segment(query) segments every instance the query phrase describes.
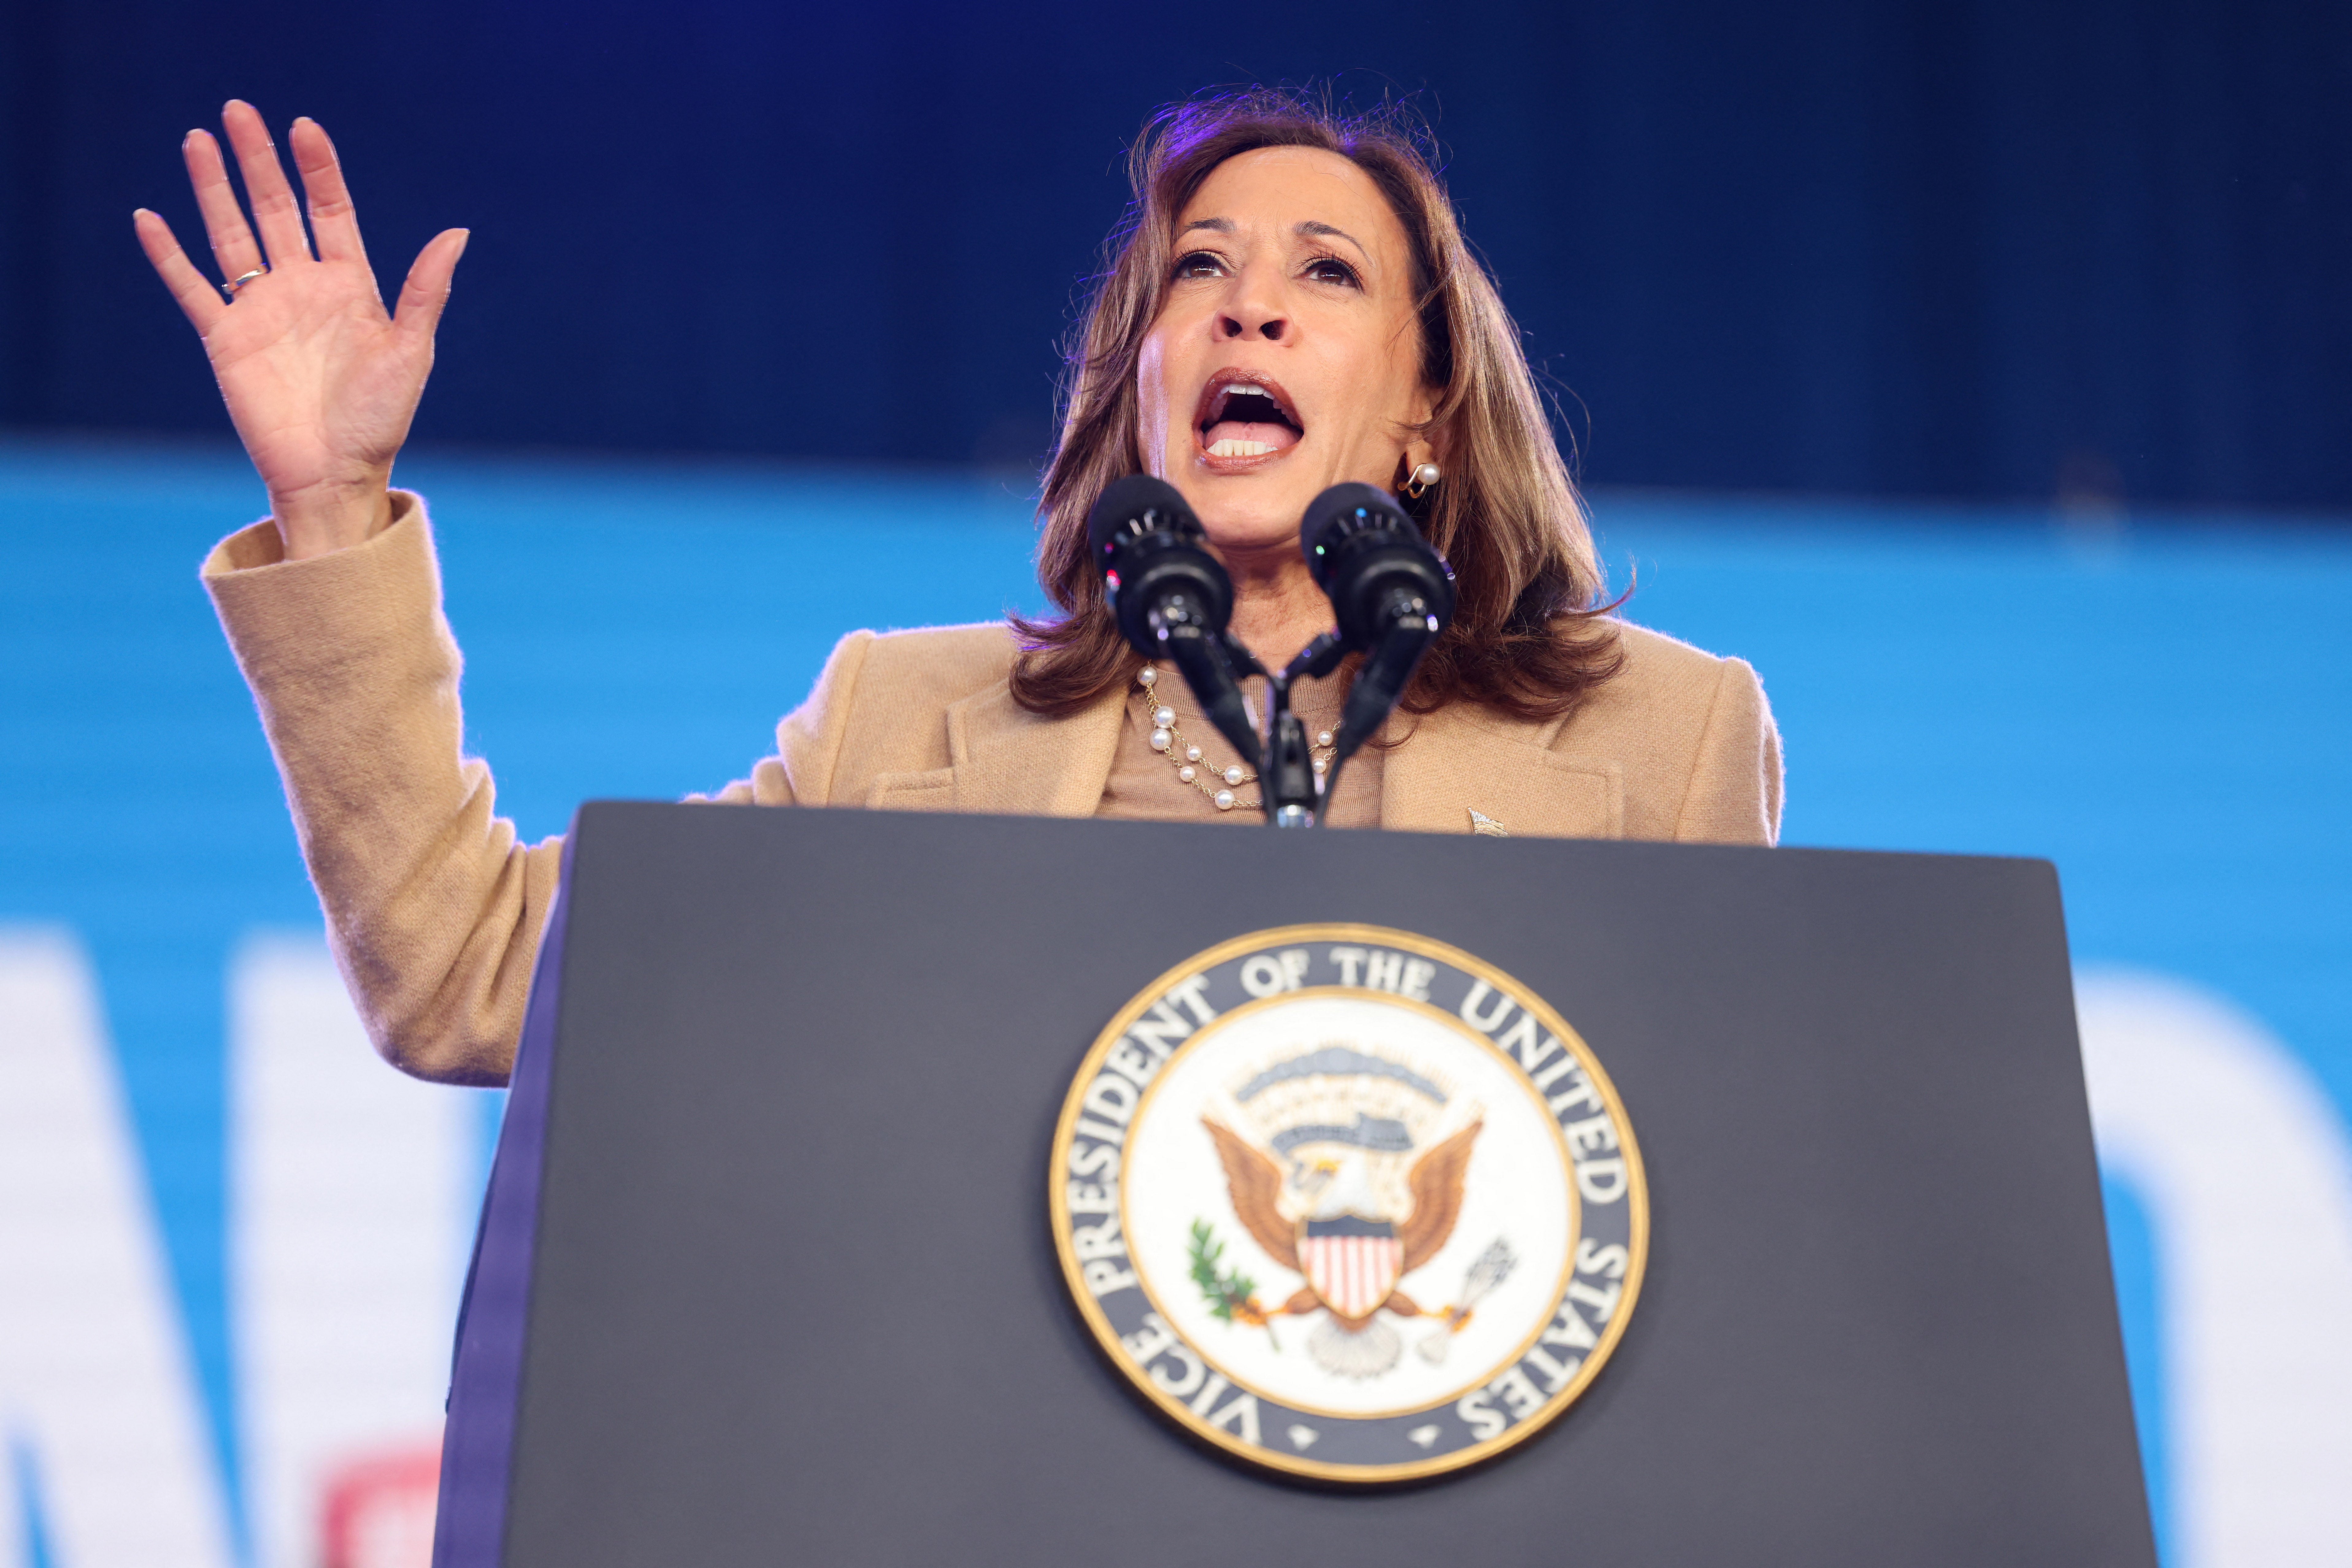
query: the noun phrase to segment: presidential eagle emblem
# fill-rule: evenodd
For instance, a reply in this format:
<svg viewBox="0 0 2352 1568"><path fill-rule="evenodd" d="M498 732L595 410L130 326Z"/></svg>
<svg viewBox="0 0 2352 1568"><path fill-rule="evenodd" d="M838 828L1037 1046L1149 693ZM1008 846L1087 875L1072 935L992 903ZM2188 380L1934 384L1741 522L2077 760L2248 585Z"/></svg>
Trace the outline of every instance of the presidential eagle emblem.
<svg viewBox="0 0 2352 1568"><path fill-rule="evenodd" d="M1384 1318L1424 1315L1399 1283L1433 1258L1454 1231L1472 1148L1484 1124L1475 1119L1427 1149L1417 1147L1411 1105L1399 1115L1375 1115L1355 1104L1351 1121L1329 1117L1330 1090L1318 1087L1302 1120L1295 1108L1261 1150L1227 1125L1203 1119L1224 1171L1234 1214L1271 1261L1304 1278L1303 1287L1270 1310L1253 1298L1232 1307L1243 1321L1264 1323L1276 1317L1320 1315L1307 1342L1316 1361L1337 1375L1360 1380L1388 1373L1399 1361L1402 1341ZM1432 1080L1408 1068L1345 1044L1331 1044L1259 1073L1234 1095L1240 1104L1273 1098L1287 1084L1366 1084L1374 1093L1385 1088L1442 1113L1448 1098ZM1464 1309L1449 1306L1442 1315L1450 1327Z"/></svg>
<svg viewBox="0 0 2352 1568"><path fill-rule="evenodd" d="M1285 928L1231 942L1173 969L1122 1010L1087 1054L1056 1128L1051 1194L1055 1238L1076 1304L1114 1363L1150 1403L1221 1449L1276 1469L1346 1480L1402 1479L1469 1465L1525 1439L1574 1402L1615 1346L1637 1291L1647 1245L1646 1192L1625 1110L1583 1040L1540 997L1466 953L1406 932L1340 926Z"/></svg>

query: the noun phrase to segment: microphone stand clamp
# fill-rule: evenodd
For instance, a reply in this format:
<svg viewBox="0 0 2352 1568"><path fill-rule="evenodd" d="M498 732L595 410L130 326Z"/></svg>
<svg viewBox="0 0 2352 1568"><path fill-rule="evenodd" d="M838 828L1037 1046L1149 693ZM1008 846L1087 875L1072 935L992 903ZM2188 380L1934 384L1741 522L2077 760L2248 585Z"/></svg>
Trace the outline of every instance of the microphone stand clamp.
<svg viewBox="0 0 2352 1568"><path fill-rule="evenodd" d="M1278 673L1268 676L1268 705L1260 790L1269 823L1281 827L1314 826L1322 808L1324 778L1314 771L1311 752L1303 722L1291 709L1288 697L1293 681L1303 677L1321 678L1336 668L1345 650L1337 634L1327 632L1315 638Z"/></svg>

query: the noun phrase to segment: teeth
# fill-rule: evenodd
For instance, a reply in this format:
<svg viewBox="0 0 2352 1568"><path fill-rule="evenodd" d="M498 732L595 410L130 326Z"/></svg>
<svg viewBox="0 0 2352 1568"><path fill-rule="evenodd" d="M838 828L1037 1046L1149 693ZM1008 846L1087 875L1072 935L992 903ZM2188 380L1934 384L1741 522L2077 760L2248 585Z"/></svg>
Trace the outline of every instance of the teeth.
<svg viewBox="0 0 2352 1568"><path fill-rule="evenodd" d="M1276 402L1272 393L1260 384L1245 382L1231 382L1218 384L1211 396L1212 405L1218 405L1235 395L1247 395L1263 397L1271 402Z"/></svg>
<svg viewBox="0 0 2352 1568"><path fill-rule="evenodd" d="M1276 448L1271 444L1232 438L1219 439L1208 448L1210 455L1220 457L1254 457L1273 452Z"/></svg>

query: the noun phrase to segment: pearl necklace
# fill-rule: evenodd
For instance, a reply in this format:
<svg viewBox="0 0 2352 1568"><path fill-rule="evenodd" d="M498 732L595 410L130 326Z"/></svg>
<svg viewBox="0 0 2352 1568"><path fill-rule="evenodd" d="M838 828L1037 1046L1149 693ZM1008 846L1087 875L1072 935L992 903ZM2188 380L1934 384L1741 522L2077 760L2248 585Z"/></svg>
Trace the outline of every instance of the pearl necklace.
<svg viewBox="0 0 2352 1568"><path fill-rule="evenodd" d="M1204 764L1202 748L1187 741L1176 725L1173 708L1156 702L1155 689L1161 676L1156 668L1147 665L1137 676L1136 694L1141 699L1150 727L1148 738L1151 748L1167 758L1182 782L1194 787L1222 813L1239 807L1249 810L1264 809L1262 801L1238 799L1234 789L1257 781L1257 773L1237 763L1218 770ZM1310 764L1318 779L1327 773L1336 749L1334 731L1327 729L1315 735Z"/></svg>

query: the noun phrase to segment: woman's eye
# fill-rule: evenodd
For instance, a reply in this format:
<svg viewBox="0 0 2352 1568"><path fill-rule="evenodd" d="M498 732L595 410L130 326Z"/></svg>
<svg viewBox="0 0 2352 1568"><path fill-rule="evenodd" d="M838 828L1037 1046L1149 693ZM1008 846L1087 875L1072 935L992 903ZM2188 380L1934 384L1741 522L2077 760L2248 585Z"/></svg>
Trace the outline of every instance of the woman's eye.
<svg viewBox="0 0 2352 1568"><path fill-rule="evenodd" d="M1187 279L1215 278L1223 272L1222 260L1211 252L1193 252L1181 257L1176 263L1172 271L1172 277L1179 279Z"/></svg>
<svg viewBox="0 0 2352 1568"><path fill-rule="evenodd" d="M1360 281L1353 268L1344 262L1334 258L1323 258L1311 262L1306 270L1306 276L1315 281L1360 288Z"/></svg>

